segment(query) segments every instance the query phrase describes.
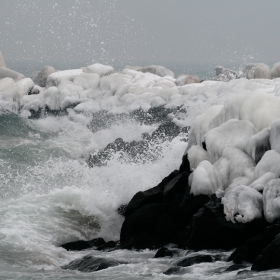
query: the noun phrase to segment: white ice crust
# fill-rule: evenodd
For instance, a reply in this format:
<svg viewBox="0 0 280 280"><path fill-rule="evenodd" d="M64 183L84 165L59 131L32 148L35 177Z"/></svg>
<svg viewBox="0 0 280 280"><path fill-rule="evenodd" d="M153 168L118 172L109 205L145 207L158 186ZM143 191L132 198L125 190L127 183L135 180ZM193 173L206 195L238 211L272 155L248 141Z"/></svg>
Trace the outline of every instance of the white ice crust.
<svg viewBox="0 0 280 280"><path fill-rule="evenodd" d="M222 203L224 204L224 212L228 221L237 222L235 221L244 223L249 222L257 218L262 218L263 200L262 195L254 189L244 185L241 185L233 188L228 188L225 193L225 195L222 199Z"/></svg>
<svg viewBox="0 0 280 280"><path fill-rule="evenodd" d="M264 215L267 221L272 223L275 219L280 218L280 179L274 179L270 181L269 181L264 189L263 194L264 211Z"/></svg>

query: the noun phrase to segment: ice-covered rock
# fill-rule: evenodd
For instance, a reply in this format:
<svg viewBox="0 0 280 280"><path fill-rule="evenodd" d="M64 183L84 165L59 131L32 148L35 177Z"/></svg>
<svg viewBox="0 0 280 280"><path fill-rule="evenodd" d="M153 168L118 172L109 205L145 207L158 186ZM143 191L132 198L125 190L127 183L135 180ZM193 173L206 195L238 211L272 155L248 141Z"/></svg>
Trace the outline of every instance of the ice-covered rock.
<svg viewBox="0 0 280 280"><path fill-rule="evenodd" d="M0 80L9 77L7 78L11 78L15 80L16 81L18 81L25 78L26 77L22 74L15 71L2 66L1 68L0 66Z"/></svg>
<svg viewBox="0 0 280 280"><path fill-rule="evenodd" d="M219 66L215 67L215 70L217 78L218 81L222 81L226 82L231 80L233 79L237 79L238 77L238 76L237 72L229 69L227 69L222 66Z"/></svg>
<svg viewBox="0 0 280 280"><path fill-rule="evenodd" d="M114 68L111 66L104 65L102 64L97 63L90 65L81 69L86 73L93 73L99 75L99 77L101 77L112 74L114 72Z"/></svg>
<svg viewBox="0 0 280 280"><path fill-rule="evenodd" d="M263 191L263 190L265 186L269 181L273 179L277 179L278 178L276 174L272 172L267 172L257 179L250 184L249 187L253 188L258 191Z"/></svg>
<svg viewBox="0 0 280 280"><path fill-rule="evenodd" d="M232 96L229 101L221 110L211 121L209 125L209 129L211 129L219 126L223 123L231 119L235 119L246 120L252 122L257 129L259 131L270 126L272 122L280 117L280 98L262 91L258 90L253 90L253 91L235 95Z"/></svg>
<svg viewBox="0 0 280 280"><path fill-rule="evenodd" d="M202 161L207 160L208 160L208 155L206 150L202 147L199 145L193 145L188 152L188 157L190 164L191 170L195 170Z"/></svg>
<svg viewBox="0 0 280 280"><path fill-rule="evenodd" d="M161 77L168 76L170 76L174 78L174 73L170 70L164 67L165 66L156 65L152 65L150 66L143 67L135 66L126 66L126 68L145 73L148 72L157 75Z"/></svg>
<svg viewBox="0 0 280 280"><path fill-rule="evenodd" d="M98 88L100 81L100 77L98 74L90 73L83 73L78 76L75 77L73 83L74 85L78 85L82 87L85 90L89 89L94 90L95 90Z"/></svg>
<svg viewBox="0 0 280 280"><path fill-rule="evenodd" d="M254 178L257 179L264 175L265 173L270 172L274 173L278 178L280 175L280 154L273 150L269 150L271 151L267 151L262 158L258 163L254 171Z"/></svg>
<svg viewBox="0 0 280 280"><path fill-rule="evenodd" d="M193 145L202 145L202 141L203 143L205 141L204 136L208 130L208 127L210 123L219 113L223 107L222 105L216 105L209 108L202 114L198 116L197 116L189 134L188 145L186 151L187 152L192 146Z"/></svg>
<svg viewBox="0 0 280 280"><path fill-rule="evenodd" d="M197 77L189 75L183 74L181 75L176 79L175 84L178 86L182 86L188 84L196 83L200 83L200 81Z"/></svg>
<svg viewBox="0 0 280 280"><path fill-rule="evenodd" d="M250 139L257 131L255 127L250 121L244 120L231 119L219 126L211 130L206 134L205 139L207 150L210 157L210 161L213 163L219 159L222 155L224 150L229 147L235 147L245 152Z"/></svg>
<svg viewBox="0 0 280 280"><path fill-rule="evenodd" d="M268 222L273 222L275 219L280 218L280 179L273 179L268 182L264 189L263 194L264 213L265 217Z"/></svg>
<svg viewBox="0 0 280 280"><path fill-rule="evenodd" d="M257 133L251 137L248 144L246 148L246 151L255 161L257 164L261 159L262 157L265 153L266 152L271 149L270 136L270 128L264 128L264 129Z"/></svg>
<svg viewBox="0 0 280 280"><path fill-rule="evenodd" d="M0 67L6 67L5 61L3 56L0 50Z"/></svg>
<svg viewBox="0 0 280 280"><path fill-rule="evenodd" d="M8 88L12 86L15 82L12 78L7 78L9 77L1 79L0 80L0 92L3 91Z"/></svg>
<svg viewBox="0 0 280 280"><path fill-rule="evenodd" d="M262 217L263 202L262 195L256 190L247 186L242 185L233 188L229 188L226 190L225 195L222 199L222 202L224 206L224 211L227 220L233 222L233 223L238 222L246 223L258 218Z"/></svg>
<svg viewBox="0 0 280 280"><path fill-rule="evenodd" d="M58 86L62 81L73 81L76 76L78 76L83 73L82 69L71 69L73 70L68 70L55 72L51 74L47 77L46 87Z"/></svg>
<svg viewBox="0 0 280 280"><path fill-rule="evenodd" d="M29 78L25 78L25 79L20 80L12 85L12 86L5 89L4 91L0 92L0 99L13 102L20 101L24 95L28 95L28 94L32 89L34 85L33 81Z"/></svg>
<svg viewBox="0 0 280 280"><path fill-rule="evenodd" d="M271 126L270 136L269 141L270 141L271 149L275 150L276 152L280 153L280 119L278 119L272 123Z"/></svg>
<svg viewBox="0 0 280 280"><path fill-rule="evenodd" d="M213 194L220 188L222 188L222 184L215 168L209 161L205 160L204 159L194 171L192 176L191 189L191 193L195 196L202 194L203 195L207 195L209 196Z"/></svg>
<svg viewBox="0 0 280 280"><path fill-rule="evenodd" d="M248 79L271 79L271 71L269 66L263 63L249 63L244 66L241 71L241 77L244 77Z"/></svg>
<svg viewBox="0 0 280 280"><path fill-rule="evenodd" d="M46 87L46 84L48 76L55 72L55 69L53 67L49 66L45 66L43 69L36 74L34 72L34 77L33 75L32 79L36 85L39 85L41 87Z"/></svg>
<svg viewBox="0 0 280 280"><path fill-rule="evenodd" d="M280 62L278 62L274 64L272 69L271 72L271 78L276 78L280 77Z"/></svg>

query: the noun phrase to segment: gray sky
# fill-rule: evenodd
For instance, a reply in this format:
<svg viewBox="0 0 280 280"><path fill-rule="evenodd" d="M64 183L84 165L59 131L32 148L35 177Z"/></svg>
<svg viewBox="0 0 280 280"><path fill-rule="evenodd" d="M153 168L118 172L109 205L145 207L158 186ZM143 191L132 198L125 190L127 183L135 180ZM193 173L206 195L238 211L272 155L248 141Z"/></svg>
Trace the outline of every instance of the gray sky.
<svg viewBox="0 0 280 280"><path fill-rule="evenodd" d="M0 0L0 48L8 64L18 62L32 63L36 62L46 65L79 61L82 65L97 62L113 64L156 64L169 65L173 63L189 64L206 63L227 65L240 64L247 62L264 62L270 64L280 61L280 15L280 0L237 0L233 1L219 0L104 0Z"/></svg>

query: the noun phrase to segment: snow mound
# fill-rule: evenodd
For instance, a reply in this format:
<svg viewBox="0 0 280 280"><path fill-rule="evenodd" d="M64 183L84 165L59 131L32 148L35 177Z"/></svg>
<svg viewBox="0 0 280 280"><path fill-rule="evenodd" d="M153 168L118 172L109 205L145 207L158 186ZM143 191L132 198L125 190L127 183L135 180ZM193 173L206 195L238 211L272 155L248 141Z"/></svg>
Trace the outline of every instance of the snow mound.
<svg viewBox="0 0 280 280"><path fill-rule="evenodd" d="M75 77L83 73L82 69L75 69L71 70L60 71L50 74L47 78L46 87L58 86L62 81L73 81Z"/></svg>
<svg viewBox="0 0 280 280"><path fill-rule="evenodd" d="M99 75L99 77L100 77L112 74L114 72L114 68L111 66L104 65L102 64L96 63L94 64L93 64L83 68L81 69L86 73L91 73Z"/></svg>
<svg viewBox="0 0 280 280"><path fill-rule="evenodd" d="M5 61L1 52L0 50L0 67L6 67Z"/></svg>
<svg viewBox="0 0 280 280"><path fill-rule="evenodd" d="M2 66L1 68L0 66L0 80L6 78L11 78L15 80L16 81L18 81L25 78L26 77L22 74L15 71Z"/></svg>
<svg viewBox="0 0 280 280"><path fill-rule="evenodd" d="M263 193L264 213L265 217L268 222L273 222L275 219L280 218L280 179L274 179L270 181L269 181L265 187Z"/></svg>
<svg viewBox="0 0 280 280"><path fill-rule="evenodd" d="M242 185L232 188L228 188L225 193L225 195L222 199L222 203L224 204L224 212L228 221L235 223L236 221L244 223L249 222L257 218L262 218L263 200L262 195L254 189L247 186Z"/></svg>

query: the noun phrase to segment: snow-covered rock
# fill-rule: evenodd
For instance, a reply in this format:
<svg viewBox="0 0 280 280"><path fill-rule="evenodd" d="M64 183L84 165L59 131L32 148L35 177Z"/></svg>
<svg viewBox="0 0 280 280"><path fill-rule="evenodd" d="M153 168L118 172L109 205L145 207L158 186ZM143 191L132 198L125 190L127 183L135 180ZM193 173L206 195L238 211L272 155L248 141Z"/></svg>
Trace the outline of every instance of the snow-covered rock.
<svg viewBox="0 0 280 280"><path fill-rule="evenodd" d="M280 179L273 179L268 182L264 189L263 194L264 214L268 222L273 222L275 219L280 218Z"/></svg>
<svg viewBox="0 0 280 280"><path fill-rule="evenodd" d="M3 56L0 50L0 67L6 67L5 61Z"/></svg>
<svg viewBox="0 0 280 280"><path fill-rule="evenodd" d="M263 63L248 63L250 64L246 64L241 71L241 77L244 77L248 79L271 79L271 71L269 66Z"/></svg>
<svg viewBox="0 0 280 280"><path fill-rule="evenodd" d="M9 77L7 78L11 78L15 80L16 81L18 81L25 78L26 77L22 74L15 71L2 66L1 68L0 66L0 80Z"/></svg>
<svg viewBox="0 0 280 280"><path fill-rule="evenodd" d="M197 77L189 75L184 74L182 75L181 75L176 79L175 84L178 86L182 86L188 84L196 83L200 83L200 81Z"/></svg>
<svg viewBox="0 0 280 280"><path fill-rule="evenodd" d="M68 70L55 72L51 74L47 77L46 87L58 86L62 81L73 81L76 76L78 76L83 73L82 69L71 69L73 70Z"/></svg>
<svg viewBox="0 0 280 280"><path fill-rule="evenodd" d="M53 67L49 66L45 66L43 69L34 75L33 75L32 79L36 85L39 85L41 87L46 87L47 80L48 76L55 72L55 69Z"/></svg>
<svg viewBox="0 0 280 280"><path fill-rule="evenodd" d="M238 222L246 223L258 218L262 218L263 203L263 199L261 194L256 190L247 186L241 185L242 186L237 186L233 188L229 188L226 190L225 195L222 199L222 203L224 204L224 211L227 220L233 222L233 223Z"/></svg>
<svg viewBox="0 0 280 280"><path fill-rule="evenodd" d="M127 66L125 67L133 70L138 71L145 73L148 72L159 76L162 77L166 76L170 76L174 78L174 73L170 70L165 67L158 65L153 65L144 67L134 66Z"/></svg>
<svg viewBox="0 0 280 280"><path fill-rule="evenodd" d="M233 71L234 70L227 69L222 66L216 66L215 69L216 74L217 78L218 81L222 81L226 82L231 80L233 79L237 79L238 77L238 76L237 72Z"/></svg>
<svg viewBox="0 0 280 280"><path fill-rule="evenodd" d="M32 89L34 85L34 82L29 78L25 78L15 83L10 87L6 88L4 91L0 92L0 99L8 101L13 102L19 101L20 102L23 96L28 94Z"/></svg>
<svg viewBox="0 0 280 280"><path fill-rule="evenodd" d="M91 73L99 75L99 77L101 77L112 74L114 72L114 68L111 66L104 65L102 64L97 63L90 65L81 69L86 73Z"/></svg>
<svg viewBox="0 0 280 280"><path fill-rule="evenodd" d="M272 69L271 72L271 78L279 78L280 76L280 62L278 62L274 64Z"/></svg>

